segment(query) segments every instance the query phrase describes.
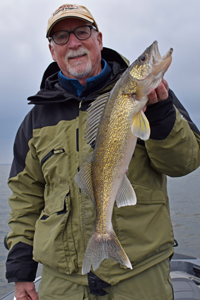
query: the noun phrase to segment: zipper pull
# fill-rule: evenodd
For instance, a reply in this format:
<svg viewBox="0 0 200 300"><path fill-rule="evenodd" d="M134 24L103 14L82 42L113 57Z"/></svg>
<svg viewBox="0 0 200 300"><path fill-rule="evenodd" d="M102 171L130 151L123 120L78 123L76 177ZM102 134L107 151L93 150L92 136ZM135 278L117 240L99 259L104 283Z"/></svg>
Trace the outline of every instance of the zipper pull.
<svg viewBox="0 0 200 300"><path fill-rule="evenodd" d="M59 149L57 150L53 149L53 154L58 154L66 152L65 151L64 149Z"/></svg>

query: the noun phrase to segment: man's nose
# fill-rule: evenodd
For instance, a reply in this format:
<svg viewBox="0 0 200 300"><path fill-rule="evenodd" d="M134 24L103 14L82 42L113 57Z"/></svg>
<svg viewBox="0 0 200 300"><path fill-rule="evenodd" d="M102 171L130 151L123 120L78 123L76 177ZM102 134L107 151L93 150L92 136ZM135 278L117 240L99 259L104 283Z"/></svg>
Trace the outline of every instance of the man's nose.
<svg viewBox="0 0 200 300"><path fill-rule="evenodd" d="M74 48L75 46L75 48L79 46L80 44L81 46L81 41L73 34L75 33L70 33L68 44L68 45L70 48Z"/></svg>

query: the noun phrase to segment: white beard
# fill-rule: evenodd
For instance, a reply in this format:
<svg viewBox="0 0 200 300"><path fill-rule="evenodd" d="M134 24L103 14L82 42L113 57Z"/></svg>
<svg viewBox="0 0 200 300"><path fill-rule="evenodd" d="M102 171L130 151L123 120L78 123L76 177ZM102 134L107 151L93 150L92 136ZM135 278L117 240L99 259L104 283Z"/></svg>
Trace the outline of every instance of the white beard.
<svg viewBox="0 0 200 300"><path fill-rule="evenodd" d="M81 48L77 50L72 50L65 56L65 60L67 65L67 69L68 71L73 77L78 78L83 78L90 74L90 73L92 69L92 64L90 58L90 54L88 50L83 48ZM82 56L83 55L87 55L88 60L86 65L84 65L84 70L82 64L82 62L80 61L76 61L78 62L74 64L73 67L69 64L69 58L70 58L78 56Z"/></svg>

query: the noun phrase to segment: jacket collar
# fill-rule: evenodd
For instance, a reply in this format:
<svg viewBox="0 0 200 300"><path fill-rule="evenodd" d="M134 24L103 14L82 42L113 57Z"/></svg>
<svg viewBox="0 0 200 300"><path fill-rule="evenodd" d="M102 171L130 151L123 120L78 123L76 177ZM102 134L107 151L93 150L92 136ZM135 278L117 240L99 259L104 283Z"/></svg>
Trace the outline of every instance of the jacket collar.
<svg viewBox="0 0 200 300"><path fill-rule="evenodd" d="M52 62L45 71L42 79L40 91L34 96L31 96L27 99L30 101L29 104L38 104L36 105L50 104L67 101L69 99L75 99L79 101L82 100L77 96L75 96L71 93L63 88L59 83L58 77L58 73L60 70L56 62ZM104 89L112 84L118 80L121 75L126 69L129 63L125 58L115 51L111 49L107 48L103 48L102 53L102 58L105 59L111 69L110 75L106 83L101 89ZM90 101L94 98L98 96L97 93L98 91L95 90L94 93L96 93L95 97L88 96Z"/></svg>
<svg viewBox="0 0 200 300"><path fill-rule="evenodd" d="M71 79L64 76L60 70L58 73L58 79L61 86L66 90L72 94L81 98L85 98L85 97L93 92L93 91L101 89L105 84L110 76L111 72L111 68L110 67L104 59L102 59L102 71L97 75L90 78L86 80L86 85L81 85L79 81L76 79Z"/></svg>

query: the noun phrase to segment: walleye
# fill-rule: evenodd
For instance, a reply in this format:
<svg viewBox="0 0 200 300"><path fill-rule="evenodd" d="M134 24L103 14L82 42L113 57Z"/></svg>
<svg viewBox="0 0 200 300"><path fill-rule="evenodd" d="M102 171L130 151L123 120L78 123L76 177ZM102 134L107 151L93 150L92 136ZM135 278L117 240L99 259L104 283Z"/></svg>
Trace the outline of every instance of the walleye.
<svg viewBox="0 0 200 300"><path fill-rule="evenodd" d="M126 175L135 147L138 137L146 141L150 135L150 129L148 121L143 111L148 99L147 95L161 83L164 74L170 65L172 59L171 55L173 51L172 47L162 58L159 52L157 40L151 45L149 46L137 60L130 65L117 82L111 92L97 98L91 105L88 110L87 127L86 137L90 145L95 141L95 147L92 159L88 164L84 165L75 177L75 181L80 188L87 194L96 206L96 222L88 243L83 262L82 271L82 275L90 272L91 265L95 271L104 259L112 259L132 270L132 266L113 229L111 219L115 200L118 207L129 205L135 205L137 201L134 190Z"/></svg>

